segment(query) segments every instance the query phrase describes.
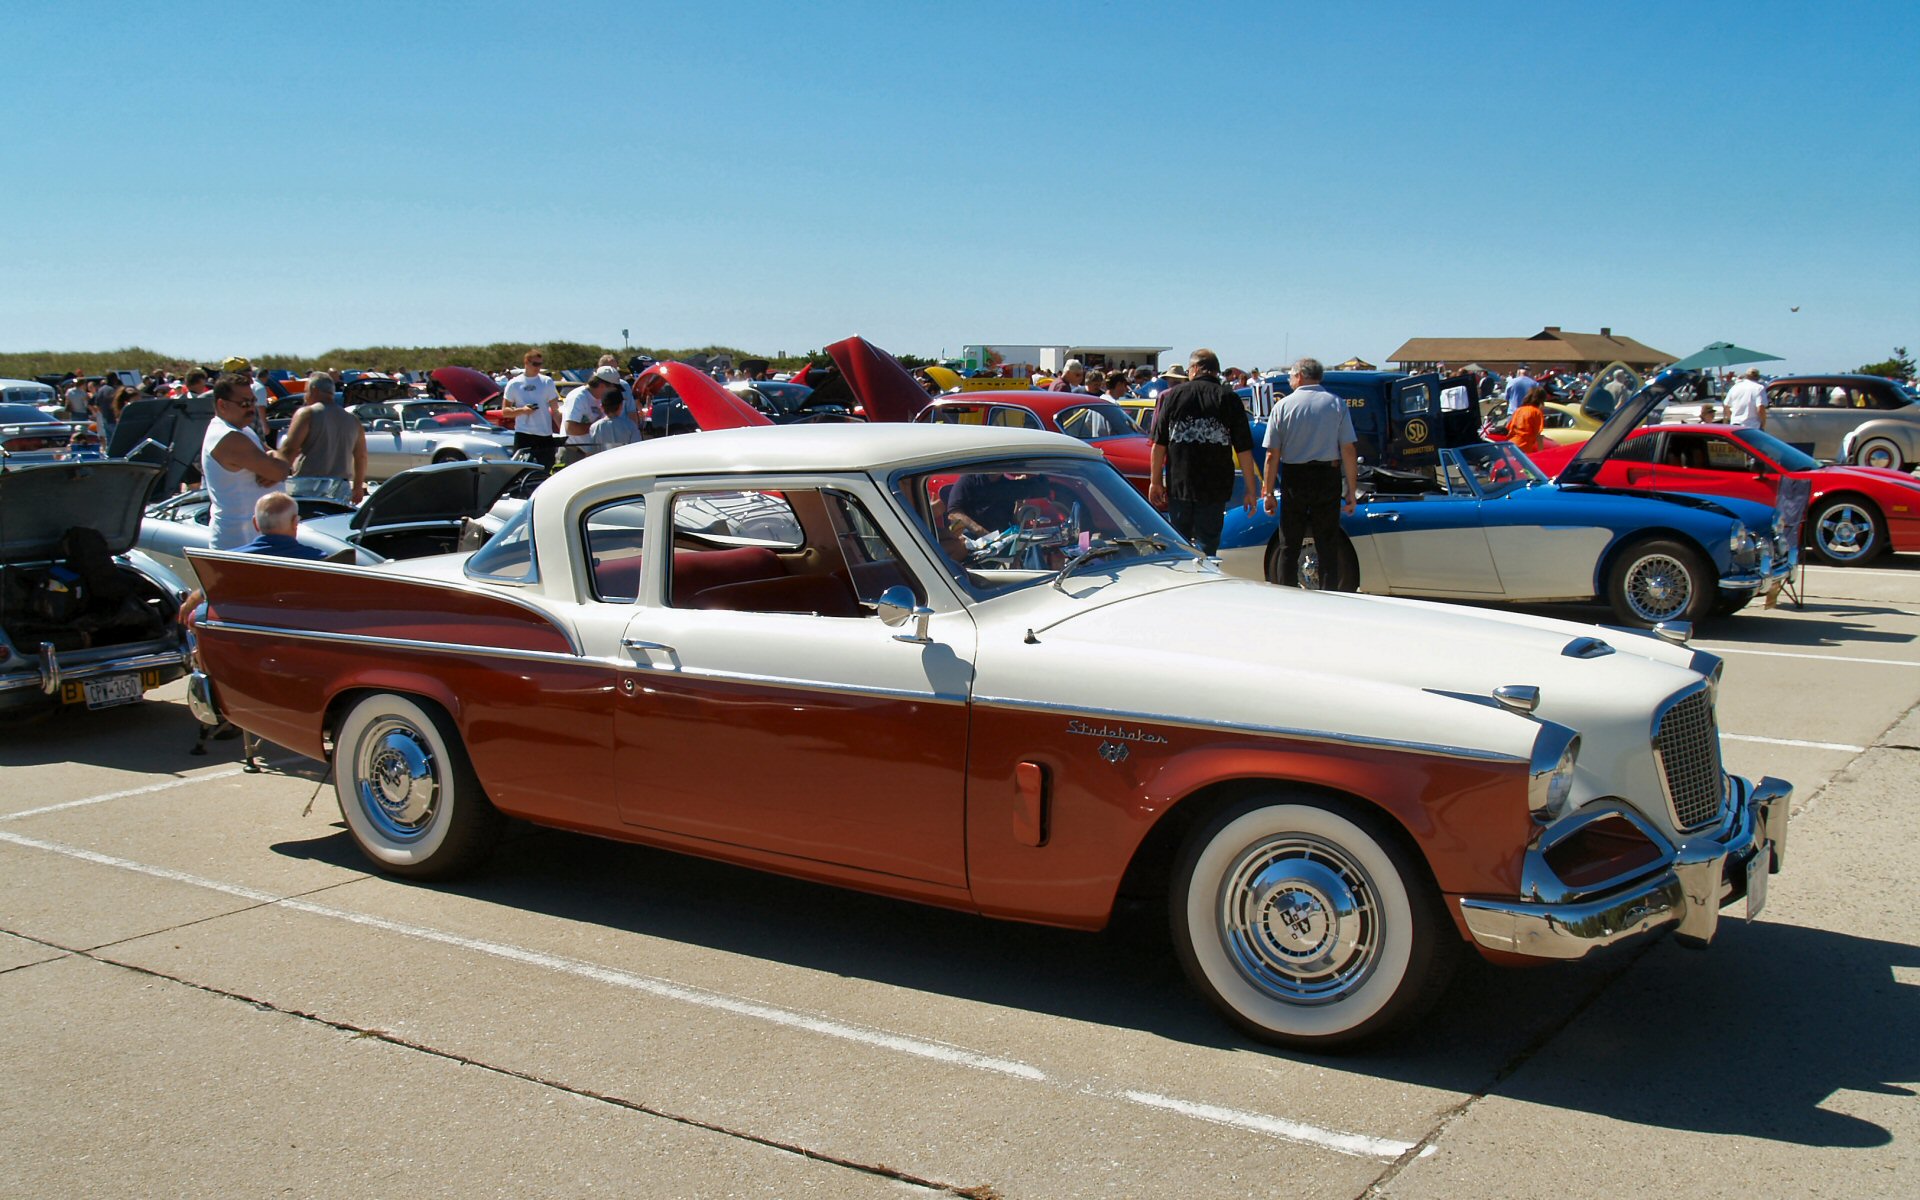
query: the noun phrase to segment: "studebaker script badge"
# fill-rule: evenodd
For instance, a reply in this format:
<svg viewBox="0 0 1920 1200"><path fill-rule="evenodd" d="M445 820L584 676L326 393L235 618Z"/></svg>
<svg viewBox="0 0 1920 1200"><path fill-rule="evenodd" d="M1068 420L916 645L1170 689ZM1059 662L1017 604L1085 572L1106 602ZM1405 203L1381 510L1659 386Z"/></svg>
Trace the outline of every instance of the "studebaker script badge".
<svg viewBox="0 0 1920 1200"><path fill-rule="evenodd" d="M1107 762L1116 764L1125 760L1130 754L1128 743L1167 745L1166 737L1145 730L1107 724L1093 724L1077 719L1068 721L1067 730L1069 734L1102 739L1097 751Z"/></svg>

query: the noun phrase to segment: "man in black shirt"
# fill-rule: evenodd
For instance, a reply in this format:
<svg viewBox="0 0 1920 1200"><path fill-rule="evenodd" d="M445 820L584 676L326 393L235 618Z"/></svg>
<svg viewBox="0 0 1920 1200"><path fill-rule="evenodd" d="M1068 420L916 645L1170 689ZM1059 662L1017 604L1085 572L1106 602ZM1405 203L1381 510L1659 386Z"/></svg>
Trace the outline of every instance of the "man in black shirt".
<svg viewBox="0 0 1920 1200"><path fill-rule="evenodd" d="M1169 390L1160 399L1153 429L1148 499L1156 507L1165 508L1173 529L1207 555L1217 552L1236 462L1245 481L1244 504L1251 515L1261 487L1251 450L1252 438L1246 410L1238 395L1221 381L1218 357L1209 349L1194 349L1189 360L1188 381Z"/></svg>

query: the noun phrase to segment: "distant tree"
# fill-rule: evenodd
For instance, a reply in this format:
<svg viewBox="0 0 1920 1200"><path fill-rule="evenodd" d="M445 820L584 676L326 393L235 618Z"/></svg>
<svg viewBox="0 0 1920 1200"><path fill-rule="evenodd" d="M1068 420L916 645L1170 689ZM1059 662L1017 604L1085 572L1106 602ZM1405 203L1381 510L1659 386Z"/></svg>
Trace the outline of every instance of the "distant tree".
<svg viewBox="0 0 1920 1200"><path fill-rule="evenodd" d="M1887 360L1863 365L1856 369L1856 373L1874 375L1901 380L1913 378L1915 374L1915 361L1910 357L1906 347L1895 346L1893 357Z"/></svg>

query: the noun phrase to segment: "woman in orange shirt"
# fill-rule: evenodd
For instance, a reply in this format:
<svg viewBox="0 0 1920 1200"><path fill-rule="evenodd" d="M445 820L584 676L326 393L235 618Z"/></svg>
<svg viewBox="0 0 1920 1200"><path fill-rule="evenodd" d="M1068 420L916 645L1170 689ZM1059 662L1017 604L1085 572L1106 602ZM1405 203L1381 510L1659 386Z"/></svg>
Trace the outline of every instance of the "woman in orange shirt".
<svg viewBox="0 0 1920 1200"><path fill-rule="evenodd" d="M1544 413L1540 388L1535 388L1522 397L1508 424L1509 440L1525 453L1531 454L1543 447Z"/></svg>

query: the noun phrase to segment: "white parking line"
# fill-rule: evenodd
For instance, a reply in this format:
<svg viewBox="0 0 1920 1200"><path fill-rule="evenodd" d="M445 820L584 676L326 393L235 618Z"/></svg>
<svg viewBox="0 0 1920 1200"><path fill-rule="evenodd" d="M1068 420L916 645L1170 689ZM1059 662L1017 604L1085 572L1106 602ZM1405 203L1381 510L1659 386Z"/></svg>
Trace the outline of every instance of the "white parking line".
<svg viewBox="0 0 1920 1200"><path fill-rule="evenodd" d="M525 948L346 910L2 830L0 841L274 906L503 959L658 997L907 1055L996 1074L1075 1093L1128 1102L1356 1157L1392 1161L1418 1144L1324 1128L1284 1118L1174 1099L1149 1092L1110 1089L1092 1082L1053 1077L1039 1067L946 1044L872 1028Z"/></svg>
<svg viewBox="0 0 1920 1200"><path fill-rule="evenodd" d="M1805 567L1810 573L1815 571L1842 576L1864 575L1883 576L1895 576L1912 579L1920 583L1920 571L1841 567L1834 567L1810 563Z"/></svg>
<svg viewBox="0 0 1920 1200"><path fill-rule="evenodd" d="M98 804L114 800L164 791L195 783L222 779L242 773L244 767L237 766L206 774L179 778L145 786L41 807L8 814L0 814L0 821L9 821Z"/></svg>
<svg viewBox="0 0 1920 1200"><path fill-rule="evenodd" d="M1722 733L1721 739L1802 748L1808 748L1859 753L1864 752L1866 747L1856 745L1750 735Z"/></svg>
<svg viewBox="0 0 1920 1200"><path fill-rule="evenodd" d="M1740 654L1756 656L1814 660L1827 662L1881 665L1904 667L1920 667L1920 661L1899 660L1766 650L1701 643L1696 643L1700 648L1709 650L1712 654Z"/></svg>

